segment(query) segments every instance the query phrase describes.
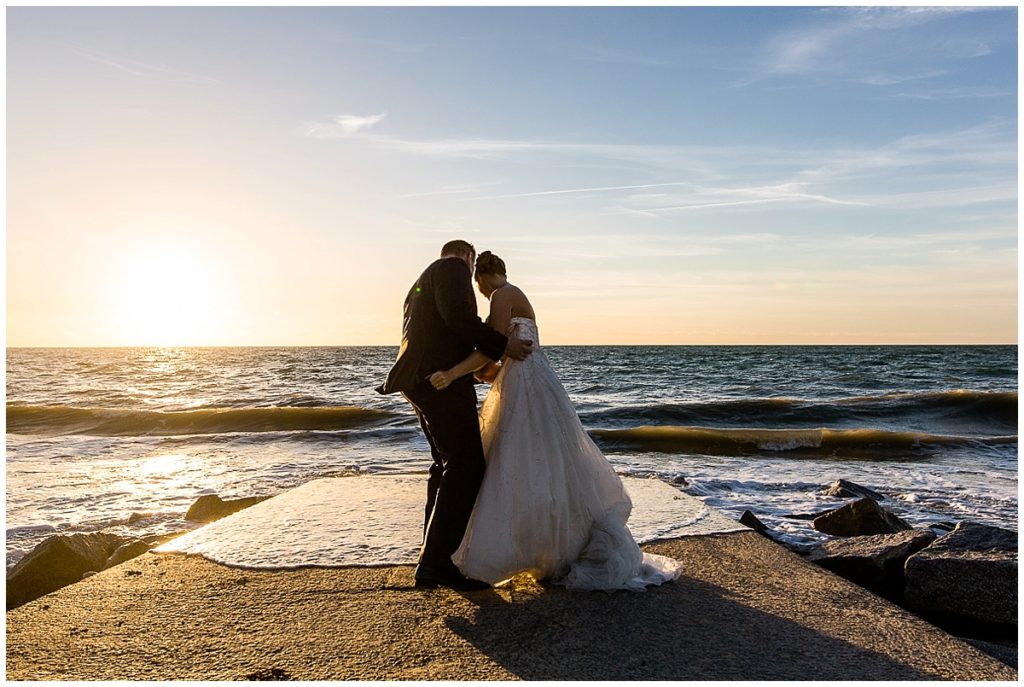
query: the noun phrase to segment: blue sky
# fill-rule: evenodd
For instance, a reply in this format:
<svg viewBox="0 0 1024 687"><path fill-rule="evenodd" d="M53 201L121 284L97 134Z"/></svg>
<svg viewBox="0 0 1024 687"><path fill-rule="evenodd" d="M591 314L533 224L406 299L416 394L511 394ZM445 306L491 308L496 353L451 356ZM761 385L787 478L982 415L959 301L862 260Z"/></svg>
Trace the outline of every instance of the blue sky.
<svg viewBox="0 0 1024 687"><path fill-rule="evenodd" d="M149 342L183 331L182 343L311 344L394 343L400 330L401 302L409 283L449 238L465 238L506 258L511 279L530 294L549 343L757 343L1016 342L1017 152L1017 8L8 8L8 339L12 345L89 345ZM165 325L132 323L143 302L158 306ZM105 303L102 316L82 314L87 303ZM173 254L181 272L159 261Z"/></svg>

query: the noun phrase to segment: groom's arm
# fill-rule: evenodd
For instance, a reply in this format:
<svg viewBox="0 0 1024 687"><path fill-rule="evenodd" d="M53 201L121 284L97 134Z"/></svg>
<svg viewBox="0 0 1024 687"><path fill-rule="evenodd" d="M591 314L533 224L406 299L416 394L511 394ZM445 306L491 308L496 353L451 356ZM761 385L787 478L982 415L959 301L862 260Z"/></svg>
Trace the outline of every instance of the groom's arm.
<svg viewBox="0 0 1024 687"><path fill-rule="evenodd" d="M476 302L466 264L458 260L444 260L438 266L434 279L434 297L437 310L447 326L461 338L492 360L500 360L508 343L507 337L493 329L482 321L477 314Z"/></svg>
<svg viewBox="0 0 1024 687"><path fill-rule="evenodd" d="M495 363L483 353L478 350L474 350L468 357L450 369L433 373L429 378L430 383L438 390L442 390L457 380L488 365L494 365Z"/></svg>

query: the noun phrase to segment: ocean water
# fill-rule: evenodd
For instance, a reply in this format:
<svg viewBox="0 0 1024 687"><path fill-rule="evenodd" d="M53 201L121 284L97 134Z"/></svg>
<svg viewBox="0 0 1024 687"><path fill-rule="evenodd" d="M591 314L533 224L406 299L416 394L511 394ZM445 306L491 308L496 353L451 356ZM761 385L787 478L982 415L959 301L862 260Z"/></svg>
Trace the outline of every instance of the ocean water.
<svg viewBox="0 0 1024 687"><path fill-rule="evenodd" d="M805 516L843 503L820 492L833 479L847 478L886 494L888 507L915 525L945 527L966 519L1017 529L1017 346L862 346L848 347L695 346L565 347L544 348L589 430L621 475L659 478L736 518L748 508L794 543L821 540ZM374 393L398 351L393 347L282 348L9 349L7 353L7 565L53 532L109 530L140 535L186 529L182 514L199 495L213 493L226 497L276 493L326 475L425 473L431 459L411 410L400 397ZM481 401L488 387L477 387Z"/></svg>

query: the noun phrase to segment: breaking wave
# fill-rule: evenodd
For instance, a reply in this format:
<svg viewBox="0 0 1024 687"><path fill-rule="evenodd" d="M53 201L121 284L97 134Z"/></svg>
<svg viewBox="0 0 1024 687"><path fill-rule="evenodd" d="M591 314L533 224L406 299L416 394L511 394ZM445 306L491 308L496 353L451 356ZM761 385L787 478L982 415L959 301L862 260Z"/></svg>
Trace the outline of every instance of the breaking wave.
<svg viewBox="0 0 1024 687"><path fill-rule="evenodd" d="M151 411L147 410L59 406L7 405L7 432L15 434L78 434L108 436L155 436L315 430L338 430L380 426L398 421L409 422L407 415L381 410L349 406L327 407L280 407L201 409L182 411Z"/></svg>
<svg viewBox="0 0 1024 687"><path fill-rule="evenodd" d="M968 437L867 429L742 429L666 426L645 426L626 429L596 429L589 432L605 446L612 449L676 453L696 453L708 455L740 455L765 452L782 453L812 457L828 456L880 460L908 458L908 453L927 454L930 448L965 446L989 446L1017 443L1017 436Z"/></svg>

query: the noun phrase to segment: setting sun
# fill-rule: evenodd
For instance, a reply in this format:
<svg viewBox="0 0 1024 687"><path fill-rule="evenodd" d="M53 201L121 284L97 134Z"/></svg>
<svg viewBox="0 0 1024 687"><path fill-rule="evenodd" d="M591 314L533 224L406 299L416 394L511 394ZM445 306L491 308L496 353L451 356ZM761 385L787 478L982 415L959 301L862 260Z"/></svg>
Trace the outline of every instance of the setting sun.
<svg viewBox="0 0 1024 687"><path fill-rule="evenodd" d="M215 338L221 328L218 322L223 292L223 285L214 264L199 246L186 244L179 240L155 240L126 251L119 256L108 282L110 327L120 339L131 345L152 345L169 346L202 344Z"/></svg>

